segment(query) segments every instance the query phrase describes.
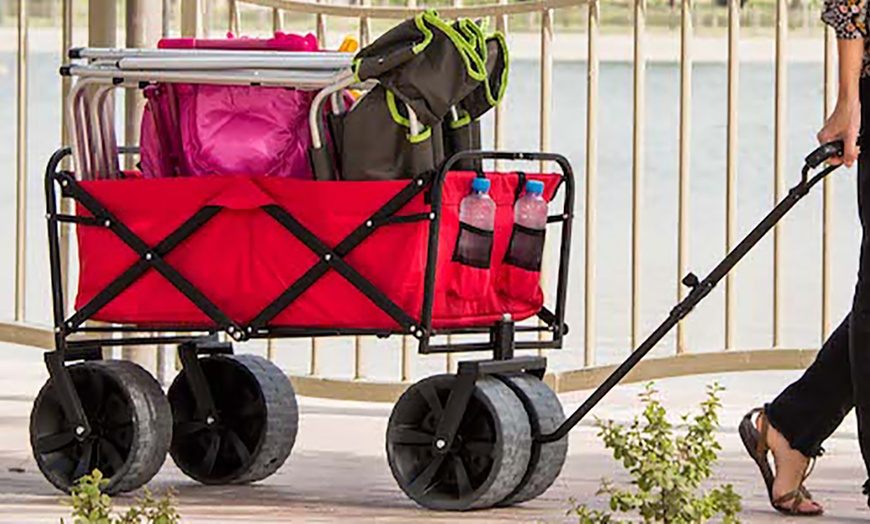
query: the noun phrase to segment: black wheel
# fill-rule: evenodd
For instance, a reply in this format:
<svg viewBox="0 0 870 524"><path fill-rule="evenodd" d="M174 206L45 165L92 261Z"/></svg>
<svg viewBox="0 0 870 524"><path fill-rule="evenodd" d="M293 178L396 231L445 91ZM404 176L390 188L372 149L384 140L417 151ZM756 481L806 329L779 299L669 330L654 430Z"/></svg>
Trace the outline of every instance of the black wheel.
<svg viewBox="0 0 870 524"><path fill-rule="evenodd" d="M555 481L560 474L566 458L568 447L567 437L557 441L544 444L532 442L529 466L522 480L512 493L497 505L506 506L529 501L543 494ZM527 374L519 374L499 377L521 400L528 414L533 430L539 428L540 433L544 434L554 432L565 419L563 408L556 394L537 377Z"/></svg>
<svg viewBox="0 0 870 524"><path fill-rule="evenodd" d="M102 491L112 494L134 490L145 484L157 473L164 462L171 438L171 410L161 387L149 373L134 363L126 361L89 361L70 366L68 370L92 430L84 439L77 438L76 429L68 422L51 379L45 384L35 400L30 421L30 439L36 463L47 480L62 491L68 491L78 478L98 468L109 481Z"/></svg>
<svg viewBox="0 0 870 524"><path fill-rule="evenodd" d="M194 400L185 373L180 373L171 386L168 393L174 424L173 436L170 454L177 465L188 476L205 484L247 483L264 479L279 469L290 455L297 434L298 412L295 394L288 378L276 365L261 357L253 355L221 355L202 358L199 361L215 403L218 415L212 420L196 420Z"/></svg>
<svg viewBox="0 0 870 524"><path fill-rule="evenodd" d="M439 375L425 379L410 387L397 402L389 420L387 436L387 455L393 475L402 490L412 499L424 507L441 510L465 510L490 507L502 500L516 488L527 468L531 445L531 433L528 416L516 395L504 384L492 377L481 377L478 381L451 448L445 452L436 449L434 434L446 406L448 397L456 380L456 375Z"/></svg>

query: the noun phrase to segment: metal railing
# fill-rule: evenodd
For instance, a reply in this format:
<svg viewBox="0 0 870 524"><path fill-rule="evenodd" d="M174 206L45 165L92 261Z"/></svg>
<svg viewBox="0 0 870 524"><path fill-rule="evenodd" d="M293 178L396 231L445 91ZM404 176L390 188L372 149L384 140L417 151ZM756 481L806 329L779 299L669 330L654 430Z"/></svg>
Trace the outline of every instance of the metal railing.
<svg viewBox="0 0 870 524"><path fill-rule="evenodd" d="M490 3L466 6L455 0L453 6L438 8L443 17L493 18L497 29L507 33L510 16L535 14L540 20L540 123L538 148L545 152L551 147L554 20L560 9L579 8L586 9L586 109L585 166L577 178L585 180L585 227L584 256L573 259L584 264L583 324L582 346L562 350L583 352L582 368L550 374L546 380L560 392L592 387L613 368L596 365L596 296L599 93L601 0L537 0L529 2L498 0ZM725 282L724 335L723 350L710 353L690 353L682 324L678 329L672 356L645 360L629 377L629 381L688 374L763 369L792 369L805 367L816 353L814 349L780 349L782 325L781 231L774 233L772 347L749 351L734 351L736 295L732 275ZM19 2L18 94L15 277L15 321L0 324L0 340L47 348L53 345L52 332L25 322L25 256L27 151L25 146L27 125L26 84L27 17L26 2ZM633 0L633 106L632 163L630 336L633 347L643 337L640 320L642 195L646 82L646 0ZM239 32L242 7L270 10L273 30L282 30L287 15L314 15L317 38L326 39L328 18L339 17L356 20L362 45L372 40L371 21L404 19L425 8L413 0L404 7L372 5L369 0L353 5L297 0L229 0L228 28ZM693 0L681 0L679 7L680 24L679 85L679 164L676 296L679 300L686 295L679 281L688 270L689 213L693 48ZM331 398L395 399L413 377L413 345L403 340L399 373L393 381L377 382L365 378L364 340L355 339L353 378L346 380L322 376L322 342L311 341L308 375L293 377L300 394ZM729 250L737 241L736 196L739 83L740 0L728 0L727 108L725 248ZM779 201L784 191L787 70L788 16L787 0L777 0L775 34L774 198ZM823 340L831 331L831 278L832 178L824 181L822 252L821 332ZM181 36L200 36L203 30L202 0L181 0ZM834 36L825 28L824 76L825 114L831 112L834 93ZM498 108L494 120L494 145L501 149L508 142L503 108ZM63 0L63 46L67 48L72 40L71 0ZM275 346L270 342L266 352L270 358L275 356ZM456 363L448 357L444 368L451 370ZM67 141L65 120L61 136ZM70 88L64 78L63 94Z"/></svg>

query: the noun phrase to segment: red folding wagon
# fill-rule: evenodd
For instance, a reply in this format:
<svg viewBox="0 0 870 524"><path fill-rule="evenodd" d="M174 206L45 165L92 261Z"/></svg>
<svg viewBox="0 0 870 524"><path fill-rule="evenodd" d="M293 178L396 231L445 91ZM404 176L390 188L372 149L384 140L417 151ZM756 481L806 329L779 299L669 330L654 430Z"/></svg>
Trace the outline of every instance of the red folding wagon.
<svg viewBox="0 0 870 524"><path fill-rule="evenodd" d="M158 50L75 49L62 73L75 79L68 101L73 147L56 152L46 169L46 192L57 348L45 356L51 376L34 405L30 435L37 463L48 480L63 491L96 467L108 478L107 492L127 491L143 485L160 469L167 451L185 474L207 485L261 481L276 471L290 455L299 421L293 386L277 366L260 356L235 354L233 344L256 339L353 335L408 336L416 340L421 354L492 351L492 360L461 362L457 375L438 375L414 384L396 405L387 436L389 463L401 488L422 505L433 508L466 509L521 502L539 496L556 478L566 455L566 439L550 444L533 443L533 432L552 432L565 418L557 398L543 383L544 357L515 357L514 350L560 348L568 328L564 323L574 195L573 171L564 157L552 154L468 151L480 139L473 107L456 104L443 128L435 129L406 101L383 91L386 81L360 78L359 64L350 55L295 48L199 49L203 41L187 42L184 50L169 40ZM543 182L543 198L563 202L547 221L561 230L554 306L546 306L539 268L512 264L506 254L515 241L514 205L529 180ZM378 119L374 102L387 103L400 137L384 146L400 152L388 167L400 173L385 177L381 157L354 162L346 151L369 139L340 131L360 127L355 110ZM103 359L105 348L145 344L177 344L182 369L165 395L150 373L132 362ZM142 150L117 146L111 92L117 88L140 88L148 100L142 131ZM496 209L495 229L489 234L459 228L459 206L477 176L489 178ZM235 151L209 147L217 132L247 155L269 147L294 156L300 143L307 150L305 166L266 162L268 173L234 172ZM74 223L78 247L78 283L73 312L67 315L61 278L60 226ZM251 105L223 114L233 104L261 104L265 92L269 108L307 107L302 127L289 128L294 118L283 112L265 127L249 117ZM478 234L491 250L488 268L464 263L453 256L461 235ZM485 172L485 161L520 161L557 167L559 173ZM121 159L138 154L138 169L121 169ZM61 198L74 202L74 214L59 212ZM247 125L246 138L225 138ZM348 89L369 91L358 101ZM61 167L72 152L74 169ZM226 97L218 109L215 97Z"/></svg>
<svg viewBox="0 0 870 524"><path fill-rule="evenodd" d="M443 22L433 13L423 13L392 30L356 55L317 51L315 39L277 34L274 40L241 42L163 41L160 49L74 49L61 72L75 79L68 100L72 145L55 153L48 164L45 181L56 348L45 356L50 377L34 403L29 434L37 465L53 486L66 491L83 475L100 468L112 493L137 489L157 474L168 452L185 475L206 484L246 483L265 479L281 467L291 452L298 427L298 410L291 382L275 364L258 356L234 353L234 344L257 339L359 335L414 337L420 354L491 351L491 359L460 361L457 373L431 376L409 386L394 407L386 434L388 464L400 488L417 503L432 509L463 510L521 503L541 495L558 477L567 454L567 433L660 341L833 166L810 177L810 171L842 152L842 143L826 144L807 157L800 183L705 279L689 274L683 281L691 290L658 328L567 419L555 393L544 384L545 357L514 355L516 350L561 349L568 330L565 315L575 190L571 165L557 153L480 152L479 116L501 100L507 80L507 51L501 35L487 35L472 21ZM559 233L554 294L544 294L540 284L544 235L514 223L514 206L529 180L541 181L550 209L545 222ZM182 369L165 394L155 379L136 363L103 358L107 347L176 344ZM147 99L140 149L117 146L112 92L118 88L141 89ZM460 203L478 176L488 178L496 211L493 231L460 225ZM65 306L60 227L73 225L78 243L78 285L72 313ZM499 172L485 169L493 160L559 167L557 173ZM456 254L470 244L486 256L472 261ZM137 169L122 169L120 159L138 156ZM62 212L61 200L72 201L74 212Z"/></svg>

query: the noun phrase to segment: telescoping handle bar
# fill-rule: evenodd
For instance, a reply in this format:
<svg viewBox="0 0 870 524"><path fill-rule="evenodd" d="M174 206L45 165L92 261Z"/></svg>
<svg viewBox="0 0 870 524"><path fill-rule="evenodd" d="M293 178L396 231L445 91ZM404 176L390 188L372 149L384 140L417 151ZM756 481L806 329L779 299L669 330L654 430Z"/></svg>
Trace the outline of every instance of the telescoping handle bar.
<svg viewBox="0 0 870 524"><path fill-rule="evenodd" d="M810 178L809 173L830 158L843 155L843 141L836 141L820 146L805 158L801 181L790 190L788 194L703 280L691 273L682 280L683 284L691 288L691 292L673 308L668 317L587 399L581 406L552 433L535 436L537 441L546 443L560 440L595 407L613 387L617 385L664 336L694 309L730 271L763 237L815 185L840 165L829 165Z"/></svg>
<svg viewBox="0 0 870 524"><path fill-rule="evenodd" d="M837 140L822 145L805 157L805 167L804 173L808 172L807 168L814 169L830 158L842 156L844 153L844 142L841 140Z"/></svg>

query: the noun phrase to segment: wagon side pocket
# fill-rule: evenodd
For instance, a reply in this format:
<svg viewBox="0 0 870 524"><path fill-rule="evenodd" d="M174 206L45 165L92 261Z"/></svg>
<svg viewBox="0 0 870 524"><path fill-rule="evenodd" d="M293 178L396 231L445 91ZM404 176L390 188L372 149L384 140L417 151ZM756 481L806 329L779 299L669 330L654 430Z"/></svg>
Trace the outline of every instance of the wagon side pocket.
<svg viewBox="0 0 870 524"><path fill-rule="evenodd" d="M485 295L489 291L491 274L490 269L494 236L493 231L488 231L460 222L458 234L452 257L453 277L450 282L449 291L456 296L467 299L475 299Z"/></svg>
<svg viewBox="0 0 870 524"><path fill-rule="evenodd" d="M528 228L518 224L514 224L512 234L502 267L500 271L498 287L501 294L521 300L529 301L534 299L540 284L542 262L546 231Z"/></svg>

